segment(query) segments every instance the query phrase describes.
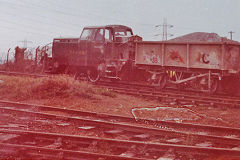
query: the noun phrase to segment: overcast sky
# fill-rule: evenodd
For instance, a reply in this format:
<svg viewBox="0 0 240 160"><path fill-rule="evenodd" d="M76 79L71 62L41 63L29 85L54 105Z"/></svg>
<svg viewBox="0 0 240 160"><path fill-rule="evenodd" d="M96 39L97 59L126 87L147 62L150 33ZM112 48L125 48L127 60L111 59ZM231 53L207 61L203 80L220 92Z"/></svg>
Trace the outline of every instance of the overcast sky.
<svg viewBox="0 0 240 160"><path fill-rule="evenodd" d="M194 32L213 32L218 34L223 37L230 37L228 32L234 30L233 39L240 41L240 0L54 0L0 0L0 56L4 58L8 49L18 46L22 47L24 43L20 42L24 40L30 41L27 44L28 47L36 47L40 45L44 45L51 42L54 37L79 37L82 29L85 26L93 25L122 24L132 27L134 33L143 37L143 40L162 40L162 36L153 36L162 32L162 28L156 28L155 26L163 23L165 17L168 23L175 27L168 29L168 33L175 34L167 39Z"/></svg>

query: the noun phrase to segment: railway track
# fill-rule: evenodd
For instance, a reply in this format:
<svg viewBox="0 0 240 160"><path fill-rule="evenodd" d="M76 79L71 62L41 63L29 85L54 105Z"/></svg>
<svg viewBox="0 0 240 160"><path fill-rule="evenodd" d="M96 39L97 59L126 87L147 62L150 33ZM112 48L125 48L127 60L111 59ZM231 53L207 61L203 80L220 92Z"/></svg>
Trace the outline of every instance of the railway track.
<svg viewBox="0 0 240 160"><path fill-rule="evenodd" d="M18 72L6 71L0 71L0 74L4 75L15 76L25 76L37 78L42 77L47 77L50 75L43 74L39 74L25 73Z"/></svg>
<svg viewBox="0 0 240 160"><path fill-rule="evenodd" d="M231 97L227 95L209 95L200 93L196 93L191 91L187 92L188 91L178 91L175 89L168 89L160 91L156 90L154 87L145 85L126 83L110 83L108 82L102 81L98 83L97 84L97 85L109 88L119 93L128 94L146 97L154 98L158 99L163 102L174 104L187 104L202 105L219 106L223 106L240 107L240 101L239 97Z"/></svg>
<svg viewBox="0 0 240 160"><path fill-rule="evenodd" d="M187 157L191 152L191 156L198 157L200 156L200 159L205 156L216 156L223 155L236 156L240 155L240 149L238 148L240 145L240 134L239 129L233 128L225 128L209 126L199 126L199 131L197 128L195 132L190 130L186 131L187 126L193 130L194 130L197 125L183 124L179 129L180 124L169 123L172 128L166 127L167 121L165 123L165 127L155 128L147 126L139 125L140 122L136 122L130 118L117 116L92 113L78 111L62 109L59 109L52 107L22 104L19 104L11 102L1 102L0 112L1 110L1 122L0 129L14 129L20 132L29 131L39 131L43 130L46 132L54 132L54 129L60 130L69 134L78 133L84 133L87 135L94 135L99 138L102 139L110 138L116 141L128 141L129 145L126 146L136 146L129 149L139 148L136 142L147 145L158 145L160 150L165 150L158 155L152 154L152 151L146 152L145 158L155 159L162 156L170 150L174 149L174 156ZM63 112L70 115L60 115L44 112L47 111L53 111ZM202 132L205 128L205 134ZM160 127L160 122L157 122L159 126ZM36 126L42 126L39 128ZM200 129L202 133L199 133ZM142 155L138 157L136 158L142 157ZM153 157L147 157L151 155ZM155 146L154 148L159 148Z"/></svg>
<svg viewBox="0 0 240 160"><path fill-rule="evenodd" d="M238 151L234 150L223 149L217 148L212 148L196 147L176 145L172 145L157 143L145 142L133 141L119 140L107 138L100 138L83 136L69 135L65 134L47 133L28 131L12 130L0 129L1 136L0 137L4 137L0 144L1 148L0 151L4 151L5 156L14 151L9 149L13 149L17 156L37 159L53 157L57 158L66 159L77 159L81 158L88 157L87 159L99 158L110 159L156 159L163 155L167 152L175 153L169 150L174 149L179 157L183 158L186 153L190 154L197 155L196 159L204 158L206 153L214 155L221 153L226 155L231 154L231 156L238 155ZM94 149L95 153L91 153ZM112 155L109 154L110 151Z"/></svg>
<svg viewBox="0 0 240 160"><path fill-rule="evenodd" d="M192 91L179 91L176 89L168 88L164 90L160 91L155 88L151 86L141 84L137 83L119 82L113 82L105 81L106 80L95 83L98 87L106 87L119 93L126 94L141 96L145 97L154 98L159 100L163 103L170 104L184 104L203 105L207 105L221 107L221 106L226 107L226 106L231 107L240 107L240 101L239 96L231 96L223 94L219 95L210 95L201 93L197 93ZM51 75L32 74L15 72L10 72L0 71L0 74L18 76L40 77L47 77Z"/></svg>
<svg viewBox="0 0 240 160"><path fill-rule="evenodd" d="M89 112L77 110L67 109L65 107L61 108L57 107L41 105L22 103L17 102L7 101L0 100L0 108L11 109L16 109L20 111L30 111L34 112L36 111L42 113L52 113L56 114L56 113L62 116L66 116L74 118L91 119L100 121L113 122L119 122L131 124L136 125L144 126L146 125L155 128L165 129L179 131L190 131L195 133L199 133L209 135L214 135L226 136L233 135L240 138L240 129L238 128L225 127L206 125L202 125L187 123L180 123L169 121L154 120L148 119L134 118L115 115L111 115L102 113L93 112ZM221 135L221 133L225 134Z"/></svg>
<svg viewBox="0 0 240 160"><path fill-rule="evenodd" d="M121 154L117 155L104 154L100 152L92 152L92 150L97 150L97 143L116 143L116 141L112 141L109 139L101 139L68 135L48 133L36 132L30 131L8 130L0 130L0 137L4 137L4 140L1 140L0 145L0 150L1 154L0 158L4 158L9 159L9 158L24 159L54 159L52 158L61 159L66 159L77 160L81 159L94 160L98 159L115 160L126 160L130 159L137 160L141 160L144 158L139 158L129 157ZM124 151L124 146L120 147L123 143L117 146Z"/></svg>

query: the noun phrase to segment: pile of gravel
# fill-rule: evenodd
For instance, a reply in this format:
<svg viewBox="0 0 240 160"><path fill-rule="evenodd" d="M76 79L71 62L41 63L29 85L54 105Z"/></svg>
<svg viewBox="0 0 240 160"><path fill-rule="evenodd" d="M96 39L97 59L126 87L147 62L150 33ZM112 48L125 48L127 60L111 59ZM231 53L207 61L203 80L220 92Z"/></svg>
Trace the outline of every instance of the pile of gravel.
<svg viewBox="0 0 240 160"><path fill-rule="evenodd" d="M182 36L169 40L171 42L219 42L226 41L231 42L235 42L237 41L232 41L224 37L220 37L219 35L215 33L199 32L196 32L192 33Z"/></svg>

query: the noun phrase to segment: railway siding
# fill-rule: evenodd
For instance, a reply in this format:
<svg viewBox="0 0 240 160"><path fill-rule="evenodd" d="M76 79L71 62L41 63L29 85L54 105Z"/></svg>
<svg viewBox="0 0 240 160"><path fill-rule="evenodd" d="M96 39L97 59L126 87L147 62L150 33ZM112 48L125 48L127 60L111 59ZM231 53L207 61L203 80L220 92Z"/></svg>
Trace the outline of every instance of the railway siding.
<svg viewBox="0 0 240 160"><path fill-rule="evenodd" d="M165 128L161 129L155 129L157 128L139 126L137 125L119 122L108 122L104 117L104 115L101 115L102 119L95 115L88 119L84 118L66 116L43 113L37 112L30 109L26 109L26 107L23 109L13 109L12 107L6 106L6 102L4 107L0 108L3 120L1 123L4 123L4 118L9 125L9 121L8 117L13 114L16 117L12 117L13 121L10 121L13 125L9 126L0 126L2 128L15 128L18 130L15 132L26 132L23 130L27 129L28 131L32 130L47 131L47 128L51 127L58 128L57 130L65 131L70 130L75 132L76 135L78 129L88 134L96 134L97 132L97 137L100 136L99 138L103 139L107 137L111 137L117 140L120 138L123 142L123 138L127 141L135 141L144 143L146 146L146 143L153 143L167 149L174 148L175 152L186 155L186 149L192 154L198 153L200 152L207 155L219 155L221 152L225 155L232 155L230 156L238 155L240 151L236 148L240 145L240 140L236 137L226 137L209 135L199 134L188 132L174 131L178 129L178 127L174 129ZM25 117L29 117L28 122ZM29 125L29 121L31 121L31 125ZM56 132L52 134L57 135ZM121 118L124 120L124 117ZM109 115L112 119L111 115ZM40 128L37 126L41 126ZM167 152L166 150L163 151Z"/></svg>

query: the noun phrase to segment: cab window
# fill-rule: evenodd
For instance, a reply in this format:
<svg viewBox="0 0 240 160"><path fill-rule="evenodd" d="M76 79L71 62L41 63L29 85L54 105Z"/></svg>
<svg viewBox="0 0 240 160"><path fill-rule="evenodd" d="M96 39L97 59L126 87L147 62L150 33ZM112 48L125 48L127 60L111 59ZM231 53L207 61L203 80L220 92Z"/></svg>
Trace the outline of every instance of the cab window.
<svg viewBox="0 0 240 160"><path fill-rule="evenodd" d="M131 36L132 34L133 33L129 30L119 29L115 31L115 36Z"/></svg>
<svg viewBox="0 0 240 160"><path fill-rule="evenodd" d="M126 32L127 36L131 36L132 34L132 32L130 31L128 31Z"/></svg>
<svg viewBox="0 0 240 160"><path fill-rule="evenodd" d="M102 29L98 29L95 36L95 40L98 41L103 41L103 36L104 30Z"/></svg>
<svg viewBox="0 0 240 160"><path fill-rule="evenodd" d="M92 40L94 36L95 30L96 29L84 29L81 35L80 40Z"/></svg>
<svg viewBox="0 0 240 160"><path fill-rule="evenodd" d="M105 41L112 41L113 39L112 40L112 35L109 29L105 29L105 37L104 35Z"/></svg>

